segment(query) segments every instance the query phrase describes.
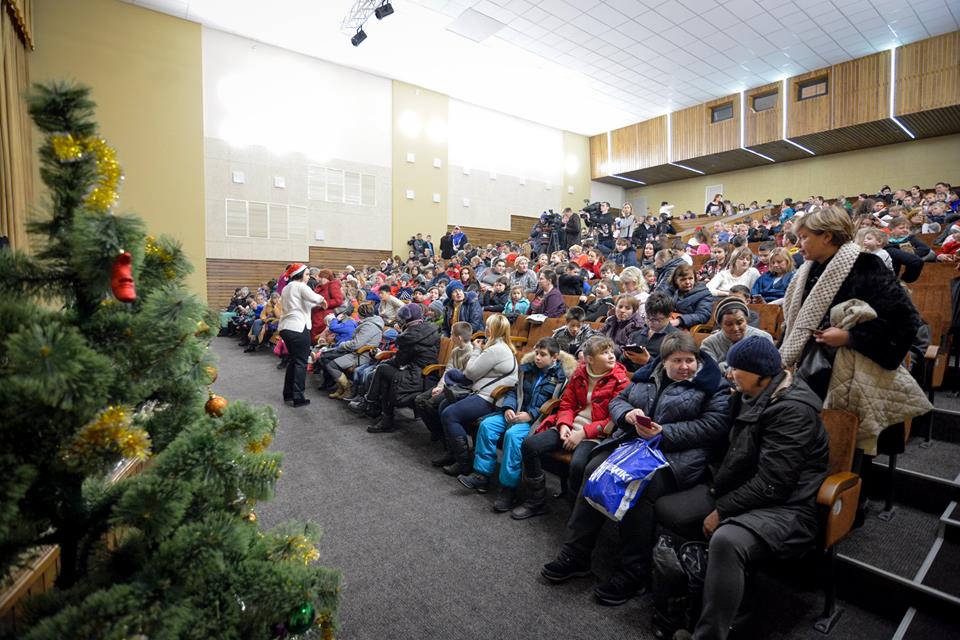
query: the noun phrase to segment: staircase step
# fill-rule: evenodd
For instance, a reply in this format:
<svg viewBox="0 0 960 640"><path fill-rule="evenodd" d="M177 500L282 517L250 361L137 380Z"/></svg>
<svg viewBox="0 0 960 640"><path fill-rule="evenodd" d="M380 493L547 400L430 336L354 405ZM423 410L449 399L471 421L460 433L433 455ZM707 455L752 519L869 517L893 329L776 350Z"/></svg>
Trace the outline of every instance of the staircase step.
<svg viewBox="0 0 960 640"><path fill-rule="evenodd" d="M947 594L960 598L960 543L945 537L938 540L937 547L932 555L928 566L921 579L922 584Z"/></svg>
<svg viewBox="0 0 960 640"><path fill-rule="evenodd" d="M894 518L889 521L881 521L876 514L883 505L871 500L871 508L863 525L838 544L838 557L854 560L906 579L912 580L920 569L930 549L937 537L939 516L905 505L899 505Z"/></svg>
<svg viewBox="0 0 960 640"><path fill-rule="evenodd" d="M943 638L957 637L958 633L957 624L939 615L933 615L927 612L911 607L905 615L896 633L892 640L933 640Z"/></svg>

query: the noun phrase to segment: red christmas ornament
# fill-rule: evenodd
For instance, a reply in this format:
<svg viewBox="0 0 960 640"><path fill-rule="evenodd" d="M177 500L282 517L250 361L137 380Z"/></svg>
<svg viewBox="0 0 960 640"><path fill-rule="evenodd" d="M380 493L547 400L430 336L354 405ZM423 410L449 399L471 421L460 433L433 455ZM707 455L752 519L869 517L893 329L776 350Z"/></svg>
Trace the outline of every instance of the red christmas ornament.
<svg viewBox="0 0 960 640"><path fill-rule="evenodd" d="M136 292L131 270L132 264L132 255L128 252L123 252L115 259L111 269L111 285L112 291L117 300L124 302L132 302L136 300Z"/></svg>

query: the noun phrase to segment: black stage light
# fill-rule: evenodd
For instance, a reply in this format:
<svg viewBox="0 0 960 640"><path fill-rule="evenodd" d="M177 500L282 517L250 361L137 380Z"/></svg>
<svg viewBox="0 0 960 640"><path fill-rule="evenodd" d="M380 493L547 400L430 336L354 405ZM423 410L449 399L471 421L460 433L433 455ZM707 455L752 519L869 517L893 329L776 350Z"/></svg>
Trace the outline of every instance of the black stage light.
<svg viewBox="0 0 960 640"><path fill-rule="evenodd" d="M389 2L386 2L376 9L374 13L377 19L380 20L394 13L394 10L392 6Z"/></svg>
<svg viewBox="0 0 960 640"><path fill-rule="evenodd" d="M356 33L351 39L352 45L356 47L360 45L367 37L366 33L364 32L362 27L358 28Z"/></svg>

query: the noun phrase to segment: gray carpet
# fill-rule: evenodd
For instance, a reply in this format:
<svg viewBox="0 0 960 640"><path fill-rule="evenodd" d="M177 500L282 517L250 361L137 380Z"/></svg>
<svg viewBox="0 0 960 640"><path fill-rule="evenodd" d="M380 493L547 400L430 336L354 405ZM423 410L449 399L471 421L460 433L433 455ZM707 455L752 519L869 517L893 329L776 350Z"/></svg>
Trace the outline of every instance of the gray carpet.
<svg viewBox="0 0 960 640"><path fill-rule="evenodd" d="M281 404L282 372L275 369L277 359L264 353L244 354L233 339L218 338L212 346L221 359L215 391L231 400L241 399L276 406L282 423L271 449L285 452L284 468L275 499L256 508L261 525L266 528L287 520L312 520L326 532L320 546L322 563L343 571L340 640L380 638L508 639L517 638L653 638L648 629L650 602L644 597L613 609L596 605L591 593L595 578L575 579L563 585L547 585L539 576L539 570L557 551L569 507L561 500L552 500L553 513L519 523L491 510L493 494L473 495L428 463L437 450L421 424L401 419L398 433L367 434L368 421L351 414L341 402L328 399L310 387L311 406L296 409ZM821 603L814 587L774 576L764 582L761 620L765 638L818 638L811 626ZM850 606L832 639L890 637L897 624ZM614 541L612 526L602 535L593 567L604 576L612 564L602 548Z"/></svg>

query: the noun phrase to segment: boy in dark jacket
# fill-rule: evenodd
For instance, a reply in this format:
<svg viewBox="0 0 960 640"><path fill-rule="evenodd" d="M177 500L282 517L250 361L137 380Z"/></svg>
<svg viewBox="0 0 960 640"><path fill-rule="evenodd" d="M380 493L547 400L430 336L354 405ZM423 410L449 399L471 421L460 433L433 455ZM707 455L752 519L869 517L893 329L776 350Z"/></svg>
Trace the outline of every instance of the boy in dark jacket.
<svg viewBox="0 0 960 640"><path fill-rule="evenodd" d="M571 262L566 265L564 273L559 276L559 287L561 295L582 295L584 291L583 283L584 279L584 274L582 268L576 262Z"/></svg>
<svg viewBox="0 0 960 640"><path fill-rule="evenodd" d="M615 302L612 293L613 286L611 281L604 279L597 283L592 290L593 295L595 296L593 301L588 301L588 297L584 295L580 297L579 305L585 312L584 320L587 322L595 322L604 320L612 311L615 306Z"/></svg>
<svg viewBox="0 0 960 640"><path fill-rule="evenodd" d="M624 268L632 266L638 266L636 249L632 247L629 240L625 238L618 238L616 242L616 252L610 255L616 265Z"/></svg>
<svg viewBox="0 0 960 640"><path fill-rule="evenodd" d="M509 281L505 275L496 280L491 289L483 292L480 298L480 303L483 311L498 312L502 312L509 299L509 293L507 289Z"/></svg>
<svg viewBox="0 0 960 640"><path fill-rule="evenodd" d="M552 336L557 342L561 350L574 356L578 354L585 341L594 335L599 335L599 332L584 322L585 312L581 307L570 307L565 314L566 325L557 329Z"/></svg>
<svg viewBox="0 0 960 640"><path fill-rule="evenodd" d="M533 351L522 357L517 386L505 396L502 406L503 412L491 414L482 420L477 434L473 474L459 476L458 481L468 488L485 494L496 466L497 454L497 443L503 434L503 457L499 473L500 490L494 504L495 512L506 512L514 507L516 490L521 474L521 444L540 417L539 409L547 401L559 395L569 377L577 367L576 359L560 350L556 340L548 337L538 341Z"/></svg>

